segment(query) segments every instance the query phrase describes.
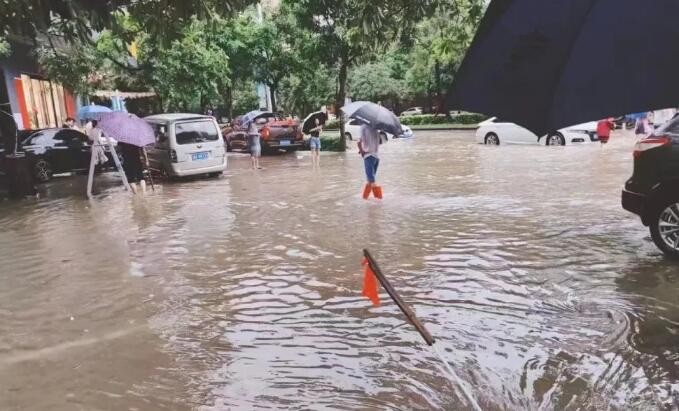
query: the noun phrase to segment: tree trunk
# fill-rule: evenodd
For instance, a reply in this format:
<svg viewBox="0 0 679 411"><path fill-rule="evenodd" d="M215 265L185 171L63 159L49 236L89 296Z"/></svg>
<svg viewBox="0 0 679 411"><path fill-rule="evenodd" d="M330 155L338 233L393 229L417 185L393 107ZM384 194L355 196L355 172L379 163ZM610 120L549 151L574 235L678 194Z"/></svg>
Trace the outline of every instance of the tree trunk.
<svg viewBox="0 0 679 411"><path fill-rule="evenodd" d="M441 67L440 62L436 61L435 64L435 73L436 95L436 114L440 114L443 110L441 96Z"/></svg>
<svg viewBox="0 0 679 411"><path fill-rule="evenodd" d="M276 91L278 87L277 83L274 83L270 85L269 84L271 103L271 111L275 113L278 111L277 108L276 95Z"/></svg>
<svg viewBox="0 0 679 411"><path fill-rule="evenodd" d="M232 87L227 87L223 95L226 112L226 115L230 122L233 118L233 91Z"/></svg>
<svg viewBox="0 0 679 411"><path fill-rule="evenodd" d="M345 129L344 116L340 109L344 105L346 98L346 88L348 73L348 62L346 58L343 58L340 63L338 79L339 85L336 97L335 107L337 118L339 119L340 133L340 145L341 151L345 151L346 149Z"/></svg>

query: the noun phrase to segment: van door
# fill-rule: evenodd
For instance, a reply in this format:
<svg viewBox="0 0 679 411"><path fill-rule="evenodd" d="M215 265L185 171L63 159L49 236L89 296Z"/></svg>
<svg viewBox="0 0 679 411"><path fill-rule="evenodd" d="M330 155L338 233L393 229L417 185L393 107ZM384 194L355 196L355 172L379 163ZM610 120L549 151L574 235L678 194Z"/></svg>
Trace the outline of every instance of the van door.
<svg viewBox="0 0 679 411"><path fill-rule="evenodd" d="M147 148L147 153L151 170L156 172L160 172L164 170L169 171L170 155L170 144L168 124L166 123L150 123L154 131L155 137L155 143Z"/></svg>
<svg viewBox="0 0 679 411"><path fill-rule="evenodd" d="M214 119L206 118L178 122L174 124L174 146L177 156L177 161L183 170L197 169L216 166L223 164L225 153L225 148L223 140L220 136L219 127Z"/></svg>

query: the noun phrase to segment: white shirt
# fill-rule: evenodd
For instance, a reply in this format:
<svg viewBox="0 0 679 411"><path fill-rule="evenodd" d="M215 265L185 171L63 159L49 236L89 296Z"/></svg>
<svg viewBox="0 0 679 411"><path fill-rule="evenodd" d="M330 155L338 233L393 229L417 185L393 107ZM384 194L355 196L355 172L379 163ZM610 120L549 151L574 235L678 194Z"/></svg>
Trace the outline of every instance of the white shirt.
<svg viewBox="0 0 679 411"><path fill-rule="evenodd" d="M360 141L362 149L364 153L363 156L364 158L372 156L377 158L380 144L380 139L377 130L367 125L360 125Z"/></svg>

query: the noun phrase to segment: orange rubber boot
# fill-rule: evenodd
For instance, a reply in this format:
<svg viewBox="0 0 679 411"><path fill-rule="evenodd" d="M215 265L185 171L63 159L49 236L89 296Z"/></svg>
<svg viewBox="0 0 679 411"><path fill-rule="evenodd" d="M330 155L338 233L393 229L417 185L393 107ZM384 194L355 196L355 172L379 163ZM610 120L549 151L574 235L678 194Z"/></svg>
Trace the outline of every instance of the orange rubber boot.
<svg viewBox="0 0 679 411"><path fill-rule="evenodd" d="M382 187L380 186L373 186L372 190L375 197L376 198L381 200L383 198Z"/></svg>
<svg viewBox="0 0 679 411"><path fill-rule="evenodd" d="M364 188L362 197L366 200L369 198L371 191L371 186L370 184L366 184Z"/></svg>

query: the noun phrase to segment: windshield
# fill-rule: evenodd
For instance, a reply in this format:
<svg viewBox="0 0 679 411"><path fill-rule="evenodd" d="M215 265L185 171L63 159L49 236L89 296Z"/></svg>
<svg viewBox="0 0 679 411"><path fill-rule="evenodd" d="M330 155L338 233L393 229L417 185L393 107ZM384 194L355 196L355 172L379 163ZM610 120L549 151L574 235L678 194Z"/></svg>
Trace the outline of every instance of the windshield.
<svg viewBox="0 0 679 411"><path fill-rule="evenodd" d="M175 124L175 130L176 142L180 145L205 142L210 141L217 141L219 138L219 134L217 128L212 120L206 120L204 121L195 121Z"/></svg>
<svg viewBox="0 0 679 411"><path fill-rule="evenodd" d="M653 133L657 135L662 134L666 134L679 135L679 116L674 118L662 125Z"/></svg>

